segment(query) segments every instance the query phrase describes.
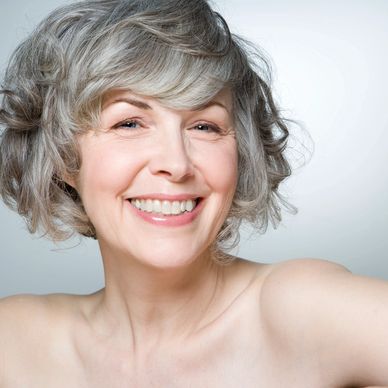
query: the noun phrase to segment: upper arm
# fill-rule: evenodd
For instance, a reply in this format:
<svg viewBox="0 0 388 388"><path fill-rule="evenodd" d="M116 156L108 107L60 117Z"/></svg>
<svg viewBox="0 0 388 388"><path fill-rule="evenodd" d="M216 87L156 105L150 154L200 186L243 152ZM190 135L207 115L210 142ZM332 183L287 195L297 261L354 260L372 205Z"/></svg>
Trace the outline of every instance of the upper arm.
<svg viewBox="0 0 388 388"><path fill-rule="evenodd" d="M314 362L317 372L339 385L388 385L388 282L354 275L342 266L322 260L295 260L276 266L267 279L263 291L265 300L264 307L269 326L276 334L277 340L294 354L303 359L302 351Z"/></svg>

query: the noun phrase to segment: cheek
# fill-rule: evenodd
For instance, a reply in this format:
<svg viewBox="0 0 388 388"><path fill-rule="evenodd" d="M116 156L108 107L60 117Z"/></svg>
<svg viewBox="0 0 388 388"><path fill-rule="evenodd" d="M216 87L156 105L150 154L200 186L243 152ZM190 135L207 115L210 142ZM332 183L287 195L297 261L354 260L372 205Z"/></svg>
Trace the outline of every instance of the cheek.
<svg viewBox="0 0 388 388"><path fill-rule="evenodd" d="M236 188L238 175L237 168L238 160L236 142L229 139L228 143L214 144L208 147L204 147L201 157L201 163L203 174L208 183L211 187L213 191L222 195L227 196L227 199L231 201L233 197Z"/></svg>
<svg viewBox="0 0 388 388"><path fill-rule="evenodd" d="M84 146L82 150L82 161L79 179L79 183L80 193L85 202L92 201L94 202L105 195L113 196L119 196L122 192L126 190L139 169L141 168L141 161L135 151L133 152L126 147L121 146L117 144L96 144L92 143Z"/></svg>

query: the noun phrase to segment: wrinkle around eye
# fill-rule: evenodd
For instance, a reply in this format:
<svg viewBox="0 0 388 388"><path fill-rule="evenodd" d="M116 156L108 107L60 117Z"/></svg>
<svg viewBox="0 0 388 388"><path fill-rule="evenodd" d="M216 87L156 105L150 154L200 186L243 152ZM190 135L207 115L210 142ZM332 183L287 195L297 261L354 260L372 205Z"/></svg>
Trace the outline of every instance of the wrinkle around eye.
<svg viewBox="0 0 388 388"><path fill-rule="evenodd" d="M221 129L218 131L210 131L190 130L189 133L189 137L194 140L204 142L213 142L226 141L231 138L235 139L235 131L232 129L219 128Z"/></svg>
<svg viewBox="0 0 388 388"><path fill-rule="evenodd" d="M218 126L213 124L205 123L198 123L191 128L191 130L196 130L200 132L207 133L221 133L222 129Z"/></svg>
<svg viewBox="0 0 388 388"><path fill-rule="evenodd" d="M148 137L152 131L151 127L142 123L135 119L126 119L112 125L112 124L105 127L103 131L108 137L118 139L127 140L138 139ZM132 128L132 124L136 126Z"/></svg>
<svg viewBox="0 0 388 388"><path fill-rule="evenodd" d="M145 126L137 119L125 119L125 120L116 124L111 128L113 129L117 129L124 128L136 130L136 129L140 129ZM135 124L139 126L136 128L131 127L132 124Z"/></svg>

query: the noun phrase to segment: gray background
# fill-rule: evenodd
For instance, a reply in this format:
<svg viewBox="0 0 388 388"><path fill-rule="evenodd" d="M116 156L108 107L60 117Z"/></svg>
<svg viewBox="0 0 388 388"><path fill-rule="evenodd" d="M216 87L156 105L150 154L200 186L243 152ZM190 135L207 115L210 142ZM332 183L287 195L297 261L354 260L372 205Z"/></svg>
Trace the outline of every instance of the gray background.
<svg viewBox="0 0 388 388"><path fill-rule="evenodd" d="M388 57L387 53L388 31L388 2L384 0L359 1L355 0L324 1L280 0L263 1L219 0L213 3L225 17L232 30L260 44L273 60L275 93L286 115L300 121L314 139L315 151L311 160L305 167L298 169L282 190L299 209L298 216L286 215L278 230L270 229L264 236L252 237L249 228L244 229L240 247L236 252L242 257L263 262L274 262L299 257L325 258L345 265L355 273L388 279L388 244L386 236L388 228L388 107ZM21 293L49 293L53 292L90 293L103 286L102 265L96 241L76 239L58 245L28 234L22 220L0 204L0 296ZM66 2L58 0L41 0L32 2L24 0L0 0L0 71L3 71L8 57L17 44L47 12ZM295 128L296 137L308 139ZM299 146L293 154L296 159Z"/></svg>

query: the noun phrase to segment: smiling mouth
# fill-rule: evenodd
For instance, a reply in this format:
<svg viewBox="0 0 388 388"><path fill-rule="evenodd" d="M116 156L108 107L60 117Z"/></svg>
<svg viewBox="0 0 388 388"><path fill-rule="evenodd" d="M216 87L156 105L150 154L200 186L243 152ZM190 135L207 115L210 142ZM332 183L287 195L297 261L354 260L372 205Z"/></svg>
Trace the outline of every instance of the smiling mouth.
<svg viewBox="0 0 388 388"><path fill-rule="evenodd" d="M165 215L179 215L185 213L189 213L193 211L198 205L202 198L198 198L180 201L175 200L173 201L153 199L143 199L133 198L128 200L134 207L141 211L149 213L155 213Z"/></svg>

